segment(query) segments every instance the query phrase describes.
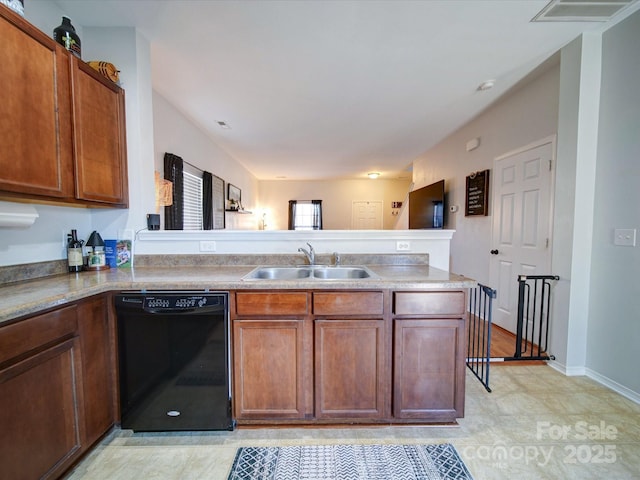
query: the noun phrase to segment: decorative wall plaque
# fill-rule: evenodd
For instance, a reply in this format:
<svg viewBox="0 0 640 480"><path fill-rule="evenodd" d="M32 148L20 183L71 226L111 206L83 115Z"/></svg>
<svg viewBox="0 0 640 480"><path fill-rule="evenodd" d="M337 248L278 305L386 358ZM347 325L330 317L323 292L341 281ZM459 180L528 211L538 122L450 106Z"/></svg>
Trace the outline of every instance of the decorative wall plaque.
<svg viewBox="0 0 640 480"><path fill-rule="evenodd" d="M483 171L476 172L466 177L466 201L465 216L487 216L488 214L489 176L490 172L488 169Z"/></svg>

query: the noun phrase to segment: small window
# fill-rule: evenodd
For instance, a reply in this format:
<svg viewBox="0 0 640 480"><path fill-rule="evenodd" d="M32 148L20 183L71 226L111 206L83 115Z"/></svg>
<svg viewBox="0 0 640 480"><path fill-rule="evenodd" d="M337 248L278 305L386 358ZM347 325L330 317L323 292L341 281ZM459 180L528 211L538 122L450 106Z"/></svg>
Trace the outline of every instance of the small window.
<svg viewBox="0 0 640 480"><path fill-rule="evenodd" d="M185 165L185 169L183 173L183 185L184 189L183 194L183 230L203 230L203 189L202 172L189 165ZM199 174L195 174L188 170L198 171Z"/></svg>
<svg viewBox="0 0 640 480"><path fill-rule="evenodd" d="M291 200L289 203L289 230L318 230L322 229L322 200Z"/></svg>

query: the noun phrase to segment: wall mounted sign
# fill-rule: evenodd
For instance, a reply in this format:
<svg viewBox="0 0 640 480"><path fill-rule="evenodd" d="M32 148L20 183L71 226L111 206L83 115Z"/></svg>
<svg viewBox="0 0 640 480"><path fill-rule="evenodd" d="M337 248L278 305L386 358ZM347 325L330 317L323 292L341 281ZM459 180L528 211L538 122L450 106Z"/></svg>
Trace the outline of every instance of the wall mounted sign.
<svg viewBox="0 0 640 480"><path fill-rule="evenodd" d="M490 172L488 169L483 171L476 172L466 177L466 201L465 216L488 216L488 211L489 177Z"/></svg>

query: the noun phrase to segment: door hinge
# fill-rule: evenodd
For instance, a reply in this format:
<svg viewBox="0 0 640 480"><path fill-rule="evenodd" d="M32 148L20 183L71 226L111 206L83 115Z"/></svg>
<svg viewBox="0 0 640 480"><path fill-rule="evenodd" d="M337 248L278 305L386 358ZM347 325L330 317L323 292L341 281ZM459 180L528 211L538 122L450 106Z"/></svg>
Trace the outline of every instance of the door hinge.
<svg viewBox="0 0 640 480"><path fill-rule="evenodd" d="M552 171L552 162L551 158L548 162L549 166L549 171Z"/></svg>
<svg viewBox="0 0 640 480"><path fill-rule="evenodd" d="M546 237L545 248L548 248L549 246L549 238L547 238Z"/></svg>

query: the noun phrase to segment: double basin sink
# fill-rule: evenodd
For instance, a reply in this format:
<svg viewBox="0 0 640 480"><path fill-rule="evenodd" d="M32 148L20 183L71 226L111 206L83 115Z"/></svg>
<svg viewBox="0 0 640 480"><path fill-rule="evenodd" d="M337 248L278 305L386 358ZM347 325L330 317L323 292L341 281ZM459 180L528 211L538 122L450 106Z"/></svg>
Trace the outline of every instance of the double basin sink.
<svg viewBox="0 0 640 480"><path fill-rule="evenodd" d="M306 265L304 266L265 266L257 267L242 278L244 280L310 280L314 279L321 280L348 280L361 279L380 278L365 266L339 266L317 265Z"/></svg>

